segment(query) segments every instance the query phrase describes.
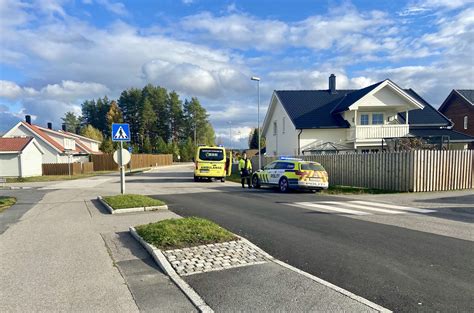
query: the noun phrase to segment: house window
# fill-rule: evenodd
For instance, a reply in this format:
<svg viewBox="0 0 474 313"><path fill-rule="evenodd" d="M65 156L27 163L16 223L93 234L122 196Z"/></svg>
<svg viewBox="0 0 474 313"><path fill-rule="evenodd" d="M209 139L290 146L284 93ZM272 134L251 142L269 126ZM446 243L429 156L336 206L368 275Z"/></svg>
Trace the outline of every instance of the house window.
<svg viewBox="0 0 474 313"><path fill-rule="evenodd" d="M273 135L277 135L277 123L278 122L274 121L273 126Z"/></svg>
<svg viewBox="0 0 474 313"><path fill-rule="evenodd" d="M360 119L360 124L363 125L369 125L369 115L367 114L361 114Z"/></svg>
<svg viewBox="0 0 474 313"><path fill-rule="evenodd" d="M282 131L283 135L285 133L286 125L286 119L284 116L282 119Z"/></svg>
<svg viewBox="0 0 474 313"><path fill-rule="evenodd" d="M464 128L465 130L468 129L468 116L464 116Z"/></svg>
<svg viewBox="0 0 474 313"><path fill-rule="evenodd" d="M372 125L380 125L384 123L384 118L382 113L373 113L372 116Z"/></svg>

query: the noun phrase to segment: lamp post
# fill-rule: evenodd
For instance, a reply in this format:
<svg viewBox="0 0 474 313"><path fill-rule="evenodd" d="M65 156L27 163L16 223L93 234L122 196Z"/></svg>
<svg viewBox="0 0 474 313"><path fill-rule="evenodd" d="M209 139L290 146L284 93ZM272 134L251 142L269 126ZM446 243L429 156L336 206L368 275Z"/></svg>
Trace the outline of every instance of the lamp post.
<svg viewBox="0 0 474 313"><path fill-rule="evenodd" d="M261 169L261 144L260 141L261 143L260 135L261 137L260 130L260 117L259 119L260 112L260 108L259 110L260 104L260 86L259 88L260 82L260 78L255 76L252 76L251 79L253 81L257 81L258 98L257 115L257 122L258 142L258 168Z"/></svg>

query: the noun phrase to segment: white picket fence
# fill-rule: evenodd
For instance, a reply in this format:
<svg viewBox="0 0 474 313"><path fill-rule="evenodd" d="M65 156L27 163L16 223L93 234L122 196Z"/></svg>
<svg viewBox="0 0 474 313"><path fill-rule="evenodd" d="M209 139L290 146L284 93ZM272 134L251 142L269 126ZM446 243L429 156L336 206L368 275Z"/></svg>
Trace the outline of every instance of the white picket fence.
<svg viewBox="0 0 474 313"><path fill-rule="evenodd" d="M361 187L388 190L417 192L468 189L474 188L474 150L429 151L424 149L419 151L358 154L337 154L302 156L300 158L321 163L327 171L331 185L337 185ZM261 159L264 166L278 157L266 157ZM252 160L254 167L258 164L258 160L255 156Z"/></svg>

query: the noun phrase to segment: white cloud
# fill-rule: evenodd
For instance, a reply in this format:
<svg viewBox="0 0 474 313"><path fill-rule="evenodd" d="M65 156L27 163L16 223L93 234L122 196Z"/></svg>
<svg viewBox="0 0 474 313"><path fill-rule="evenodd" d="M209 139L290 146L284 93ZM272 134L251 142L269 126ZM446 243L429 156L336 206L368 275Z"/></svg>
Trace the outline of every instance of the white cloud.
<svg viewBox="0 0 474 313"><path fill-rule="evenodd" d="M0 98L14 100L18 101L22 106L22 112L28 114L36 116L36 121L43 124L47 121L53 121L58 122L65 112L69 111L80 112L79 105L84 100L92 98L102 97L111 91L107 87L101 84L90 82L63 81L59 84L49 84L39 89L28 87L22 87L11 81L0 81ZM12 119L12 116L19 116L11 112L2 112L4 118Z"/></svg>
<svg viewBox="0 0 474 313"><path fill-rule="evenodd" d="M19 97L22 93L22 90L20 86L19 86L15 83L10 81L0 80L0 97L11 99L15 99Z"/></svg>
<svg viewBox="0 0 474 313"><path fill-rule="evenodd" d="M124 4L120 2L115 2L108 0L96 0L98 4L102 5L103 7L109 11L118 15L124 16L128 15L128 12Z"/></svg>

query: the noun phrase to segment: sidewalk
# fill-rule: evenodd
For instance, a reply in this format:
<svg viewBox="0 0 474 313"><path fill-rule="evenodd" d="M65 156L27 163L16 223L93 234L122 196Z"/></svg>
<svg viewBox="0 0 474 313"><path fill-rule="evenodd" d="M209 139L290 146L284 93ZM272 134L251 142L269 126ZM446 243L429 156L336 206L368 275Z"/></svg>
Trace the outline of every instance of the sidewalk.
<svg viewBox="0 0 474 313"><path fill-rule="evenodd" d="M78 180L74 189L71 181L56 183L55 189L64 185L64 189L54 190L30 190L16 193L19 202L29 202L32 198L30 193L40 193L40 201L27 210L22 217L5 227L5 232L0 235L0 304L0 312L56 312L60 311L75 312L135 312L158 311L167 312L176 310L190 312L196 310L182 292L161 273L136 243L123 237L123 233L129 226L176 217L172 212L151 212L144 214L128 214L124 216L111 216L101 206L89 201L96 197L96 193L112 189L109 185L104 184L94 187L96 182L92 179ZM23 206L14 206L5 212L13 213L18 209L25 210ZM4 189L0 194L12 193ZM154 293L146 293L151 289Z"/></svg>

